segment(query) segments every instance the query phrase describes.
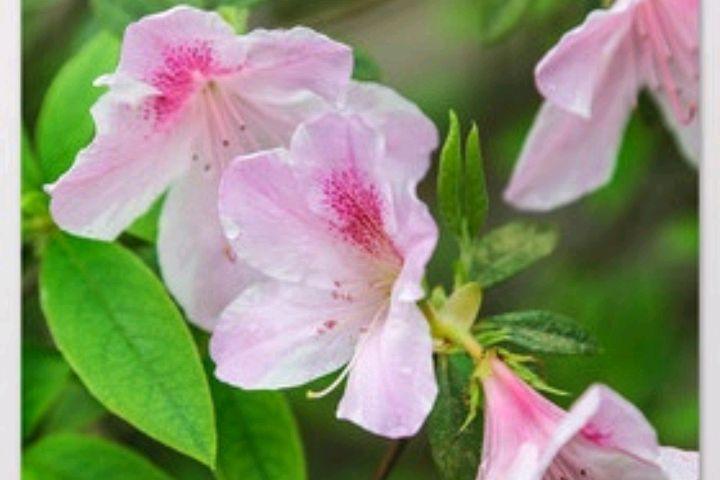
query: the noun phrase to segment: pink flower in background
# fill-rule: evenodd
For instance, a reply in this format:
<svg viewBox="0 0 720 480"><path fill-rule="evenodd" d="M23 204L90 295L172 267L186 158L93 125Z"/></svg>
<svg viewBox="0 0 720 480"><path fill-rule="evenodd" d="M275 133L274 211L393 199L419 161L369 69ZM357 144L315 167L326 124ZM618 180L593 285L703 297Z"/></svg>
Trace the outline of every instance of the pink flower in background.
<svg viewBox="0 0 720 480"><path fill-rule="evenodd" d="M337 413L377 434L398 438L415 434L431 409L437 390L432 363L432 343L428 325L415 303L423 297L422 277L437 240L437 228L426 206L416 197L415 186L428 169L430 152L437 146L436 128L413 106L388 89L369 84L354 84L343 104L344 113L329 114L300 126L294 136L289 151L273 150L237 159L226 171L220 187L220 215L238 256L271 278L246 290L224 311L211 339L211 353L218 379L246 389L275 389L303 384L347 365L328 391L347 376L347 385Z"/></svg>
<svg viewBox="0 0 720 480"><path fill-rule="evenodd" d="M611 178L624 129L641 89L648 88L658 104L668 124L673 130L686 157L697 162L700 150L698 107L699 84L698 25L698 0L617 0L610 9L593 11L583 24L565 35L536 67L536 80L538 88L546 100L537 117L525 145L505 195L506 200L517 207L536 210L547 210L572 201L604 184Z"/></svg>
<svg viewBox="0 0 720 480"><path fill-rule="evenodd" d="M658 446L656 434L640 411L607 387L593 386L566 412L544 398L523 382L501 361L494 357L491 361L491 372L483 382L486 402L484 448L477 480L699 480L699 459L697 453Z"/></svg>
<svg viewBox="0 0 720 480"><path fill-rule="evenodd" d="M287 144L298 123L333 106L348 84L352 66L351 49L306 28L273 31L259 30L238 37L219 15L185 7L179 7L145 18L127 27L117 72L97 80L110 88L92 109L97 131L93 142L81 152L72 168L47 190L52 194L51 213L60 227L78 235L105 240L113 239L170 187L160 219L158 246L160 264L165 281L192 321L210 330L218 314L256 274L236 258L222 234L217 212L217 190L221 172L236 155Z"/></svg>

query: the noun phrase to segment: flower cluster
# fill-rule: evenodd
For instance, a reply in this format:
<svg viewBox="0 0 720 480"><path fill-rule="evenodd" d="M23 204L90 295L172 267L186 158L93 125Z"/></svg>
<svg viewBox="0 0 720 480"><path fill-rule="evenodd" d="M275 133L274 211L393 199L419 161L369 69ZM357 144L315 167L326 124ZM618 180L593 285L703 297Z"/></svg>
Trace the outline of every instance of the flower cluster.
<svg viewBox="0 0 720 480"><path fill-rule="evenodd" d="M277 389L301 385L341 369L340 374L321 395L348 380L336 414L377 434L394 438L415 435L429 414L438 390L433 367L434 333L425 310L423 278L439 234L434 219L415 191L439 142L435 126L415 105L383 85L352 81L352 49L307 28L258 30L239 36L217 15L184 6L144 18L127 28L117 71L96 81L109 88L92 109L97 135L68 172L49 188L53 218L64 229L80 236L112 241L164 194L157 246L161 272L167 286L193 323L211 332L210 352L219 380L246 389ZM695 155L697 117L696 0L619 0L611 9L593 13L582 27L569 33L538 66L536 81L546 99L506 195L513 204L530 208L550 208L573 199L607 180L624 122L640 88L650 86L688 153ZM479 480L698 479L696 455L658 447L654 432L636 409L604 386L592 387L567 413L549 402L520 380L493 349L484 349L472 339L452 347L472 347L486 398L485 444Z"/></svg>

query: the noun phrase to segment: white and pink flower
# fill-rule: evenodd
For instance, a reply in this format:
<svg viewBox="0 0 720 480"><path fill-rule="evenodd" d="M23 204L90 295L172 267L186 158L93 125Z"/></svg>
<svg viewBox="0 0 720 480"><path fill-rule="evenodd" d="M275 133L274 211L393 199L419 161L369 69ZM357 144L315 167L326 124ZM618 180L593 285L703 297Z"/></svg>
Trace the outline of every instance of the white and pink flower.
<svg viewBox="0 0 720 480"><path fill-rule="evenodd" d="M543 397L522 381L500 359L492 358L489 373L483 381L485 397L485 438L478 480L699 480L699 459L697 453L659 446L655 432L638 409L607 387L598 385L589 388L567 413Z"/></svg>
<svg viewBox="0 0 720 480"><path fill-rule="evenodd" d="M353 63L351 49L309 29L259 30L240 36L216 14L181 6L159 14L148 16L129 26L125 34L119 66L113 74L99 78L97 84L110 87L91 110L97 127L94 141L80 153L73 167L48 189L52 197L51 213L60 227L74 234L104 240L112 240L169 188L160 220L158 246L160 266L166 283L193 322L210 330L220 312L256 275L235 256L223 236L217 215L217 190L221 173L236 155L286 145L298 124L333 107L348 85Z"/></svg>
<svg viewBox="0 0 720 480"><path fill-rule="evenodd" d="M545 100L526 141L515 170L505 193L506 200L517 207L534 210L547 210L570 202L606 183L611 178L626 123L642 89L649 89L659 106L667 123L673 130L686 157L697 162L700 148L698 105L699 97L698 0L617 0L610 9L593 11L581 26L567 33L537 66L535 74L537 86Z"/></svg>
<svg viewBox="0 0 720 480"><path fill-rule="evenodd" d="M343 113L332 113L301 125L293 137L289 151L273 150L239 158L226 170L220 189L220 214L237 255L271 279L247 289L224 311L211 339L211 354L215 362L217 378L245 389L272 389L300 385L346 366L331 388L347 376L347 387L336 414L382 436L401 437L416 434L430 410L437 391L432 362L432 343L428 324L415 303L423 297L422 277L437 240L437 228L426 206L415 196L416 185L428 170L430 153L437 145L436 128L413 106L388 89L370 84L354 84L342 104Z"/></svg>

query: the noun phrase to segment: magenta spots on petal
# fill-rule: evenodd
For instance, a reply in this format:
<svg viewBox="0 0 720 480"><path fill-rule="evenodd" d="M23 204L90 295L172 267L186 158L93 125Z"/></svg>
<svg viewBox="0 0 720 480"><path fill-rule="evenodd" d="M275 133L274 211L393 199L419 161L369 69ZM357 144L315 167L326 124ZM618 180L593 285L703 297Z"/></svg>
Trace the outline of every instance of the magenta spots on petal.
<svg viewBox="0 0 720 480"><path fill-rule="evenodd" d="M588 424L588 425L584 427L581 433L583 438L597 445L606 445L608 441L613 437L611 432L601 430L596 426L592 424Z"/></svg>
<svg viewBox="0 0 720 480"><path fill-rule="evenodd" d="M147 118L154 118L157 123L162 123L182 106L188 98L195 90L199 82L206 82L216 77L238 70L240 67L230 68L224 67L218 63L211 41L199 40L192 42L167 47L162 51L163 63L150 75L149 82L162 93L152 99L145 105L144 114Z"/></svg>
<svg viewBox="0 0 720 480"><path fill-rule="evenodd" d="M325 203L335 216L330 222L332 229L339 233L344 240L368 254L390 260L394 263L400 263L402 258L386 233L383 217L383 204L379 193L374 185L368 182L356 168L350 167L346 169L333 171L323 181L322 190Z"/></svg>

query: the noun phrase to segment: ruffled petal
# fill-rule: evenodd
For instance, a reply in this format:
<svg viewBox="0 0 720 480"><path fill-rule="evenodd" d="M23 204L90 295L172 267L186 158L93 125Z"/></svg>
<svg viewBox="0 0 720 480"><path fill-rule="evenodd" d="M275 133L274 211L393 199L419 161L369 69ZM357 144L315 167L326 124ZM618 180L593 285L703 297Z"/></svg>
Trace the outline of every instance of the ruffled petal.
<svg viewBox="0 0 720 480"><path fill-rule="evenodd" d="M566 111L546 101L536 118L504 195L505 200L519 208L531 210L548 210L570 202L603 185L611 179L624 128L635 104L638 85L632 76L611 75L599 93L592 117L588 119ZM624 55L616 54L613 70L625 71L625 66L632 61L632 51L626 51Z"/></svg>
<svg viewBox="0 0 720 480"><path fill-rule="evenodd" d="M372 313L365 308L363 304L335 295L331 292L282 282L271 281L250 287L226 309L213 333L210 346L211 355L216 364L215 375L222 381L247 389L274 389L299 385L336 370L350 360L360 330Z"/></svg>
<svg viewBox="0 0 720 480"><path fill-rule="evenodd" d="M674 448L664 447L660 449L659 462L667 476L668 480L700 480L700 458L698 452L685 451Z"/></svg>
<svg viewBox="0 0 720 480"><path fill-rule="evenodd" d="M396 302L391 308L386 318L378 318L359 341L343 397L338 408L337 417L351 421L376 434L392 438L413 436L419 430L432 407L437 393L437 386L433 370L431 338L427 322L417 307L412 303Z"/></svg>
<svg viewBox="0 0 720 480"><path fill-rule="evenodd" d="M409 183L413 188L425 175L429 169L431 152L438 146L438 133L435 126L416 105L406 99L390 88L376 83L352 81L341 101L341 109L348 113L358 115L371 126L382 133L385 139L387 159L384 163L386 174Z"/></svg>
<svg viewBox="0 0 720 480"><path fill-rule="evenodd" d="M303 27L297 27L287 30L271 30L257 29L244 36L242 40L247 53L239 80L242 85L243 93L253 98L260 97L273 100L279 105L296 97L310 94L318 96L330 102L335 102L349 81L353 66L352 52L349 47L310 29Z"/></svg>
<svg viewBox="0 0 720 480"><path fill-rule="evenodd" d="M560 108L586 118L596 114L594 110L602 107L601 91L608 88L607 76L635 76L635 70L631 67L619 71L613 57L623 48L627 49L632 31L634 12L633 1L617 1L610 9L596 10L590 13L584 23L565 34L556 46L552 48L538 64L535 73L537 87L547 101Z"/></svg>
<svg viewBox="0 0 720 480"><path fill-rule="evenodd" d="M212 330L224 308L250 283L262 277L236 256L224 235L219 220L217 202L217 192L219 180L214 173L201 172L199 168L194 168L172 187L165 201L159 223L158 244L159 263L164 280L170 291L184 310L189 320L205 330Z"/></svg>
<svg viewBox="0 0 720 480"><path fill-rule="evenodd" d="M74 165L52 185L45 188L52 197L50 207L53 218L61 228L77 235L104 240L112 240L137 217L147 210L152 203L188 166L189 137L187 125L181 124L171 131L155 131L153 126L125 95L120 100L111 93L106 93L91 110L97 126L98 134L91 144L80 152Z"/></svg>

